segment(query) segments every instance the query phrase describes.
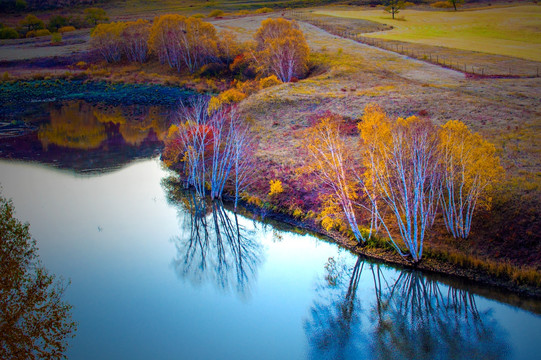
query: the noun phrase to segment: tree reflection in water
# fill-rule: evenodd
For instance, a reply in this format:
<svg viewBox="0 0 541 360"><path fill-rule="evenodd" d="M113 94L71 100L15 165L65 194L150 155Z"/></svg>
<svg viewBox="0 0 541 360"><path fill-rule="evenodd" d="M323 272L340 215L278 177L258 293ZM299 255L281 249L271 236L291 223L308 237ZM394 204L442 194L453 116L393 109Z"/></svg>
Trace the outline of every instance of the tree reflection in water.
<svg viewBox="0 0 541 360"><path fill-rule="evenodd" d="M251 284L256 278L258 267L261 263L262 251L261 244L256 241L254 231L249 231L240 224L237 214L227 211L220 201L207 201L198 199L194 192L187 191L176 191L176 195L169 195L177 198L177 202L182 208L181 235L172 239L177 249L177 254L173 262L177 274L182 278L187 279L194 284L210 283L223 290L236 292L240 295L249 296Z"/></svg>
<svg viewBox="0 0 541 360"><path fill-rule="evenodd" d="M28 229L28 225L21 224L13 215L14 210L11 203L0 196L0 355L0 359L57 359L64 358L68 344L68 340L74 336L76 329L76 323L71 320L71 306L61 300L66 286L45 270L39 262L35 240L31 239Z"/></svg>
<svg viewBox="0 0 541 360"><path fill-rule="evenodd" d="M479 312L474 295L465 290L449 287L426 277L417 271L404 270L394 279L380 264L370 264L358 258L352 270L344 264L338 264L332 257L326 265L327 273L324 284L317 289L319 298L313 305L310 318L304 323L310 345L310 358L343 359L505 359L508 355L508 345L498 324L492 317L490 311ZM372 284L373 290L356 294L360 280L364 286Z"/></svg>
<svg viewBox="0 0 541 360"><path fill-rule="evenodd" d="M41 126L38 131L38 137L44 149L48 149L52 144L67 149L94 150L104 146L107 141L113 139L118 133L126 145L140 147L146 140L153 141L164 141L171 121L170 117L172 111L155 106L107 106L88 103L82 100L64 102L50 105L50 122Z"/></svg>

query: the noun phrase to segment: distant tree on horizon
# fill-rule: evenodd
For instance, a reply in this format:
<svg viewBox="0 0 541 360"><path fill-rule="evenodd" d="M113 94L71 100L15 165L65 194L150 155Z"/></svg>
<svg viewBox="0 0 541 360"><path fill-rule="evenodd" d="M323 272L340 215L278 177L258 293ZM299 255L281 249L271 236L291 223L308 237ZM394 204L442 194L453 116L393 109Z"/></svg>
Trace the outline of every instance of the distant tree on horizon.
<svg viewBox="0 0 541 360"><path fill-rule="evenodd" d="M463 5L465 1L463 0L448 0L448 1L453 7L456 12L457 10L457 6L459 6Z"/></svg>
<svg viewBox="0 0 541 360"><path fill-rule="evenodd" d="M402 9L406 7L406 4L404 0L386 0L384 4L385 4L385 6L384 10L392 15L392 19L395 19L395 14L398 14Z"/></svg>

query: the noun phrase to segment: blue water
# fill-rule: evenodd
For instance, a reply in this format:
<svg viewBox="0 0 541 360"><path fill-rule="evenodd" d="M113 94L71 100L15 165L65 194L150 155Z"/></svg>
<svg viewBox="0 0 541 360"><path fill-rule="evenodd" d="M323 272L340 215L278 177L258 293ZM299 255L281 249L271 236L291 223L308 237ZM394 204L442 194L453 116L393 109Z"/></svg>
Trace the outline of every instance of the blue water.
<svg viewBox="0 0 541 360"><path fill-rule="evenodd" d="M181 201L171 200L163 180L172 174L162 168L157 157L132 162L114 171L85 175L36 163L0 160L0 181L3 195L12 199L19 219L30 222L32 235L37 239L42 264L53 273L71 281L64 299L74 306L73 317L80 325L67 353L68 359L406 359L534 359L541 353L541 316L511 305L478 295L476 289L464 286L454 288L416 272L402 271L358 258L335 245L307 235L283 231L242 216L236 219L229 210L221 209L217 212L239 226L243 238L217 242L212 211L203 217L209 226L209 238L196 244L191 227L198 224ZM190 253L190 245L201 247ZM235 250L240 243L243 251Z"/></svg>

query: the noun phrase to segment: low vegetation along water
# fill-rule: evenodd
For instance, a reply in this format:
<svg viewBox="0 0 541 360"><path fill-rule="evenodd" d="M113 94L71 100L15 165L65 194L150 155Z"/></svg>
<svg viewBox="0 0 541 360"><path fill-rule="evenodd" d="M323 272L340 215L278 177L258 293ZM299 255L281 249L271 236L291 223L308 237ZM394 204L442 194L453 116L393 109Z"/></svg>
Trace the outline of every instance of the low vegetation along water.
<svg viewBox="0 0 541 360"><path fill-rule="evenodd" d="M66 354L69 359L167 359L176 358L199 359L361 359L384 358L436 359L533 359L541 352L538 336L541 330L541 315L521 308L520 302L511 303L506 293L464 283L456 279L440 278L414 271L394 268L356 256L331 243L295 229L287 229L233 213L218 203L207 204L204 210L195 211L189 195L178 192L167 179L173 175L163 168L158 158L171 112L164 107L114 107L77 101L42 105L23 126L9 128L11 132L0 139L0 181L4 197L12 198L18 218L31 224L31 233L36 238L42 263L50 272L71 282L64 294L64 300L73 306L72 319L78 322L77 332Z"/></svg>

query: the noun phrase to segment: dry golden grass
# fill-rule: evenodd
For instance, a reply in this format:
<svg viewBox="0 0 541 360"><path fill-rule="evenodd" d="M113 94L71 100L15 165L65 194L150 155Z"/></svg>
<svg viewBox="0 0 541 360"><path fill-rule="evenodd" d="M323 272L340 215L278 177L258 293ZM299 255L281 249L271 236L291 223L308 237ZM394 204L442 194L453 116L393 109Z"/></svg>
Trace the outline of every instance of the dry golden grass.
<svg viewBox="0 0 541 360"><path fill-rule="evenodd" d="M242 104L243 111L254 120L262 137L258 156L273 177L286 181L292 197L303 194L302 179L294 177L289 170L302 165L302 151L300 144L302 133L314 115L329 111L345 116L349 123L355 123L368 103L376 102L394 117L414 115L427 116L440 125L451 119L461 120L495 144L508 175L495 195L499 200L496 206L499 216L489 213L488 218L476 220L477 229L469 243L471 254L457 250L464 258L448 258L451 263L463 262L466 266L512 278L519 282L535 283L539 278L537 266L541 252L537 231L540 199L541 171L541 143L537 135L541 130L541 105L539 101L540 78L511 79L483 79L467 78L463 74L331 35L313 26L302 25L312 50L318 51L311 56L315 75L295 83L283 84L263 91L246 99ZM520 229L512 229L517 235L509 240L510 228L506 228L506 221L521 223ZM350 146L357 146L357 136L353 134L346 140ZM443 237L433 236L430 241L436 248ZM293 208L292 212L306 212L311 209ZM525 246L533 256L520 253ZM529 264L529 268L522 268L516 264ZM482 259L495 259L492 265ZM243 25L237 22L236 28Z"/></svg>

